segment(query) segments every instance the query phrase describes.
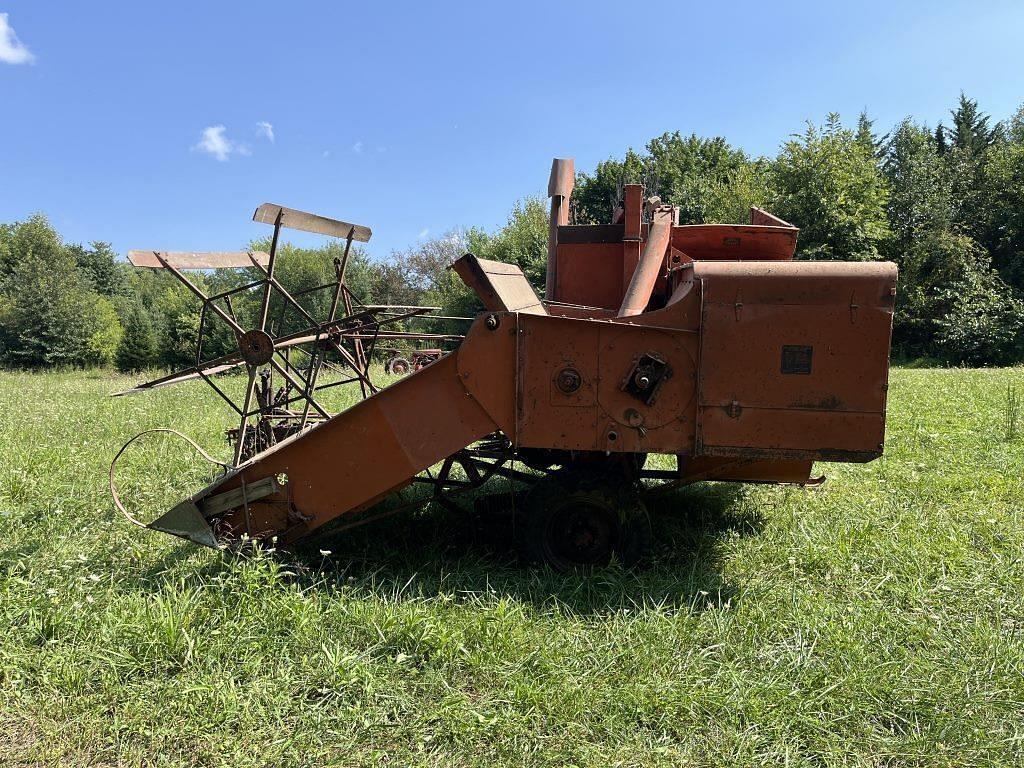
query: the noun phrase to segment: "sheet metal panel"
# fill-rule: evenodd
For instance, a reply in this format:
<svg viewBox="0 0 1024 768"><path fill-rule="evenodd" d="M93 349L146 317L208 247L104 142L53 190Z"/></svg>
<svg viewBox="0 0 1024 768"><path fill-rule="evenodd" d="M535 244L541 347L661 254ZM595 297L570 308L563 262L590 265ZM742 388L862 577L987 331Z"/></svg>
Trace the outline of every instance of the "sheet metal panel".
<svg viewBox="0 0 1024 768"><path fill-rule="evenodd" d="M468 287L474 290L488 310L498 312L520 312L534 314L546 314L546 309L520 268L516 265L478 258L468 253L453 264L453 268Z"/></svg>
<svg viewBox="0 0 1024 768"><path fill-rule="evenodd" d="M695 264L695 276L702 288L701 350L699 367L698 454L724 456L815 457L864 460L881 454L888 383L888 360L896 279L896 266L888 263L792 262L716 263Z"/></svg>
<svg viewBox="0 0 1024 768"><path fill-rule="evenodd" d="M520 315L517 346L516 423L514 442L520 446L595 451L687 453L692 450L694 431L697 334L619 323ZM642 355L653 355L667 362L672 370L653 402L645 403L628 393L624 386ZM558 385L560 373L569 368L579 376L580 384L577 390L566 393Z"/></svg>
<svg viewBox="0 0 1024 768"><path fill-rule="evenodd" d="M625 290L623 279L623 246L620 242L595 244L575 244L559 242L557 252L558 263L556 288L554 298L561 302L599 307L611 310L618 310Z"/></svg>
<svg viewBox="0 0 1024 768"><path fill-rule="evenodd" d="M742 260L746 261L769 260L791 260L796 250L798 230L792 227L715 224L677 226L673 228L671 245L696 260Z"/></svg>
<svg viewBox="0 0 1024 768"><path fill-rule="evenodd" d="M269 477L288 477L281 492L248 505L253 533L289 531L283 538L291 541L339 516L361 510L390 493L408 485L414 475L495 430L495 424L461 384L455 355L449 355L397 382L326 421L267 450L193 497L197 503L207 496L241 487L243 478L248 486ZM233 510L220 521L221 529L247 530L243 510ZM301 511L300 525L291 510Z"/></svg>

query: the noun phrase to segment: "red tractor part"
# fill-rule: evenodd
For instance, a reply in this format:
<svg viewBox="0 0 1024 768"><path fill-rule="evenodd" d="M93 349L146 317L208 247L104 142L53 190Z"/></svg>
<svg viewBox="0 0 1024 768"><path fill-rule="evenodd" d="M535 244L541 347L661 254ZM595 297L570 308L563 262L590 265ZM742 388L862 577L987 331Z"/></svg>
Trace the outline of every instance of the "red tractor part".
<svg viewBox="0 0 1024 768"><path fill-rule="evenodd" d="M563 160L552 171L552 219L547 298L541 300L518 267L465 255L452 266L485 306L456 350L347 409L294 433L245 461L148 526L206 544L273 537L285 544L297 543L336 520L347 526L376 517L379 503L413 483L428 483L439 499L499 475L533 484L523 529L535 534L526 551L559 567L605 563L614 553L628 561L643 540L642 481L679 485L705 480L809 484L814 461L867 462L883 452L890 339L897 273L893 263L793 262L798 229L756 208L748 225L677 225L676 210L653 199L644 203L640 186L628 185L614 224L583 226L564 224L572 183ZM646 468L650 453L674 456L674 469ZM542 473L541 477L514 468L518 461Z"/></svg>

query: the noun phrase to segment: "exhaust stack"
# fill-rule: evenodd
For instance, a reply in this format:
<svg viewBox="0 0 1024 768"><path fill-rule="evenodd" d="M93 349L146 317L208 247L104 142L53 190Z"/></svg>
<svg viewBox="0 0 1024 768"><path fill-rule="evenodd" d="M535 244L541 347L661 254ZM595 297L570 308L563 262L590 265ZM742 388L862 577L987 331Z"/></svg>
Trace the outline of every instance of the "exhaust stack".
<svg viewBox="0 0 1024 768"><path fill-rule="evenodd" d="M548 195L551 199L550 210L548 252L548 258L545 289L545 299L549 300L555 295L557 280L557 255L558 227L567 225L569 221L569 202L574 186L574 162L573 158L561 159L557 158L553 160L548 189Z"/></svg>

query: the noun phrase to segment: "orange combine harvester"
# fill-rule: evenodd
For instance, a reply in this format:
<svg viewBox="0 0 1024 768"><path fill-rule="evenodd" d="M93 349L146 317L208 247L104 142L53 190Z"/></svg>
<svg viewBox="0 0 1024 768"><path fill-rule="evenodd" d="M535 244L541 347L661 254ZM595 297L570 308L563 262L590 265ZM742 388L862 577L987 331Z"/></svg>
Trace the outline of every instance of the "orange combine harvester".
<svg viewBox="0 0 1024 768"><path fill-rule="evenodd" d="M628 184L609 225L569 225L569 205L574 177L572 160L554 161L549 188L552 204L545 299L540 298L517 266L464 256L452 266L484 305L455 350L381 390L369 381L368 345L392 317L426 317L430 308L361 308L349 301L345 315L313 323L304 337L273 336L265 322L246 327L234 319L240 352L159 381L201 377L213 383L213 367L247 366L250 385L236 437L236 460L218 479L147 526L211 546L272 537L289 546L330 524L343 527L379 517L387 499L415 483L433 487L431 498L444 502L454 494L503 476L529 487L518 510L524 555L562 568L638 558L649 532L642 496L654 484L682 485L700 481L811 484L813 462L868 462L883 452L890 339L897 274L895 264L793 261L799 230L765 211L751 209L750 224L678 225L678 211ZM329 414L317 403L315 373L302 380L287 355L299 343L310 344L312 358L332 356L354 366L366 398L341 413ZM349 239L370 230L273 206L261 206L257 219L275 225L274 248L252 260L270 280L250 290L285 291L272 276L279 227L320 219L319 231ZM276 372L302 410L279 404L273 428L264 426L272 411L256 382ZM672 469L648 467L650 454L670 455ZM246 445L247 429L266 437ZM142 266L174 267L165 259Z"/></svg>

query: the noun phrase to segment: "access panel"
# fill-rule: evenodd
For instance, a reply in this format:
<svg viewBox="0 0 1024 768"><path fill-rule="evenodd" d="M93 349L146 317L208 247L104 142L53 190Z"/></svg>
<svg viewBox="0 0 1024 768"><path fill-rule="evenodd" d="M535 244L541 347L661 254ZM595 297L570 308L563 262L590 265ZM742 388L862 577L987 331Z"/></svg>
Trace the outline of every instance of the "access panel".
<svg viewBox="0 0 1024 768"><path fill-rule="evenodd" d="M896 266L888 263L793 262L706 262L693 265L702 293L701 342L698 381L698 417L696 451L697 455L867 461L882 454L892 318L896 283Z"/></svg>

